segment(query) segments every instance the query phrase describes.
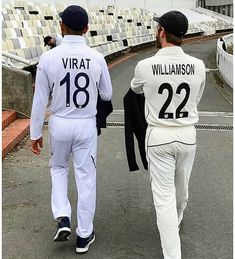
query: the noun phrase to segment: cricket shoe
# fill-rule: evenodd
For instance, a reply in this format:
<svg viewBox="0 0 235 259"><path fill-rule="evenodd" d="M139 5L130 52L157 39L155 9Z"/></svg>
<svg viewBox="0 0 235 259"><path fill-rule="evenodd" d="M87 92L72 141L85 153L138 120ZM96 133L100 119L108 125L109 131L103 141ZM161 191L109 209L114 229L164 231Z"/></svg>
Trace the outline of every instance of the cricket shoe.
<svg viewBox="0 0 235 259"><path fill-rule="evenodd" d="M68 236L71 234L70 225L70 221L68 217L61 217L59 221L57 227L56 233L53 240L56 242L64 241L68 241L69 240Z"/></svg>
<svg viewBox="0 0 235 259"><path fill-rule="evenodd" d="M94 230L90 236L86 238L82 238L79 236L77 236L76 247L76 252L79 253L86 253L89 249L90 244L94 242L95 238L95 237Z"/></svg>

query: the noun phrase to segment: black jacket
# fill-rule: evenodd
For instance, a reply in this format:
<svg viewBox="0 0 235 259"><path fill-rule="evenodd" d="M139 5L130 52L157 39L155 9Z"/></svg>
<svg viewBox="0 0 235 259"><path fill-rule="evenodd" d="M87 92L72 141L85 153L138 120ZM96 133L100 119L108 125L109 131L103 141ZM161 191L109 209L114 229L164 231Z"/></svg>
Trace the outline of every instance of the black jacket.
<svg viewBox="0 0 235 259"><path fill-rule="evenodd" d="M148 164L146 159L145 144L145 137L146 133L147 125L145 118L144 111L145 98L143 94L135 94L130 88L123 100L124 102L124 109L125 131L125 139L126 151L129 169L130 171L134 171L139 169L139 168L136 162L134 143L134 134L137 139L140 154L143 165L146 170L148 169Z"/></svg>
<svg viewBox="0 0 235 259"><path fill-rule="evenodd" d="M111 101L103 101L100 97L100 95L98 95L97 106L96 122L97 128L97 135L100 135L101 133L101 128L106 128L106 120L109 114L112 113L113 109L113 107Z"/></svg>

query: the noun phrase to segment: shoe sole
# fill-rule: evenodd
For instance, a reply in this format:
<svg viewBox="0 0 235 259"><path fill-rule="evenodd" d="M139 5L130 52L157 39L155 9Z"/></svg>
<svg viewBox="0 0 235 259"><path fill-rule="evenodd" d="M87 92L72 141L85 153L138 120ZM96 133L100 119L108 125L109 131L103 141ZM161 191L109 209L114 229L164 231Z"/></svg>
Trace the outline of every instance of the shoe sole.
<svg viewBox="0 0 235 259"><path fill-rule="evenodd" d="M89 250L89 246L95 241L95 235L94 238L85 246L87 247L81 248L76 247L76 253L85 253Z"/></svg>
<svg viewBox="0 0 235 259"><path fill-rule="evenodd" d="M65 228L61 228L56 234L56 235L53 240L55 241L53 242L58 242L67 241L70 239L67 237L71 234L71 230L67 227L63 227Z"/></svg>

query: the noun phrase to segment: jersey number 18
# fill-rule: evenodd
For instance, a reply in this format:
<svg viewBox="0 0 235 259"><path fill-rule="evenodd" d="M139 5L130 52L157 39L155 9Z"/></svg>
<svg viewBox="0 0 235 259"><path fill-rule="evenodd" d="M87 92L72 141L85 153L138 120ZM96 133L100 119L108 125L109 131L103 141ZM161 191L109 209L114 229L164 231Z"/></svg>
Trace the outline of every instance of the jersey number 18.
<svg viewBox="0 0 235 259"><path fill-rule="evenodd" d="M74 91L73 96L73 101L76 108L81 108L79 109L86 107L89 101L89 93L87 90L90 81L88 75L85 73L81 72L77 74L74 79L74 85L76 86L77 90ZM66 107L70 107L70 72L68 72L64 78L60 81L60 86L63 86L61 85L66 84ZM77 101L77 96L79 92L83 92L85 94L86 98L84 103L82 104L78 104ZM80 77L83 77L85 80L85 86L81 87L80 85L79 87L78 81Z"/></svg>

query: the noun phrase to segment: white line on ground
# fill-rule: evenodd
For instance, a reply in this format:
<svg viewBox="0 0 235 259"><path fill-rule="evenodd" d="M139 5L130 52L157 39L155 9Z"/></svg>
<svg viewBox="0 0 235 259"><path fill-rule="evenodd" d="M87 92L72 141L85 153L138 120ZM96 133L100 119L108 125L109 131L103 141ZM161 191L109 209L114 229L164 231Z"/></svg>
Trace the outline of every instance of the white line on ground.
<svg viewBox="0 0 235 259"><path fill-rule="evenodd" d="M218 67L217 69L214 69L206 68L206 72L214 71L218 71Z"/></svg>
<svg viewBox="0 0 235 259"><path fill-rule="evenodd" d="M214 117L218 116L223 117L233 117L233 113L231 112L215 112L203 111L199 111L199 116L205 116ZM124 110L113 110L112 114L115 115L122 115L124 114Z"/></svg>

